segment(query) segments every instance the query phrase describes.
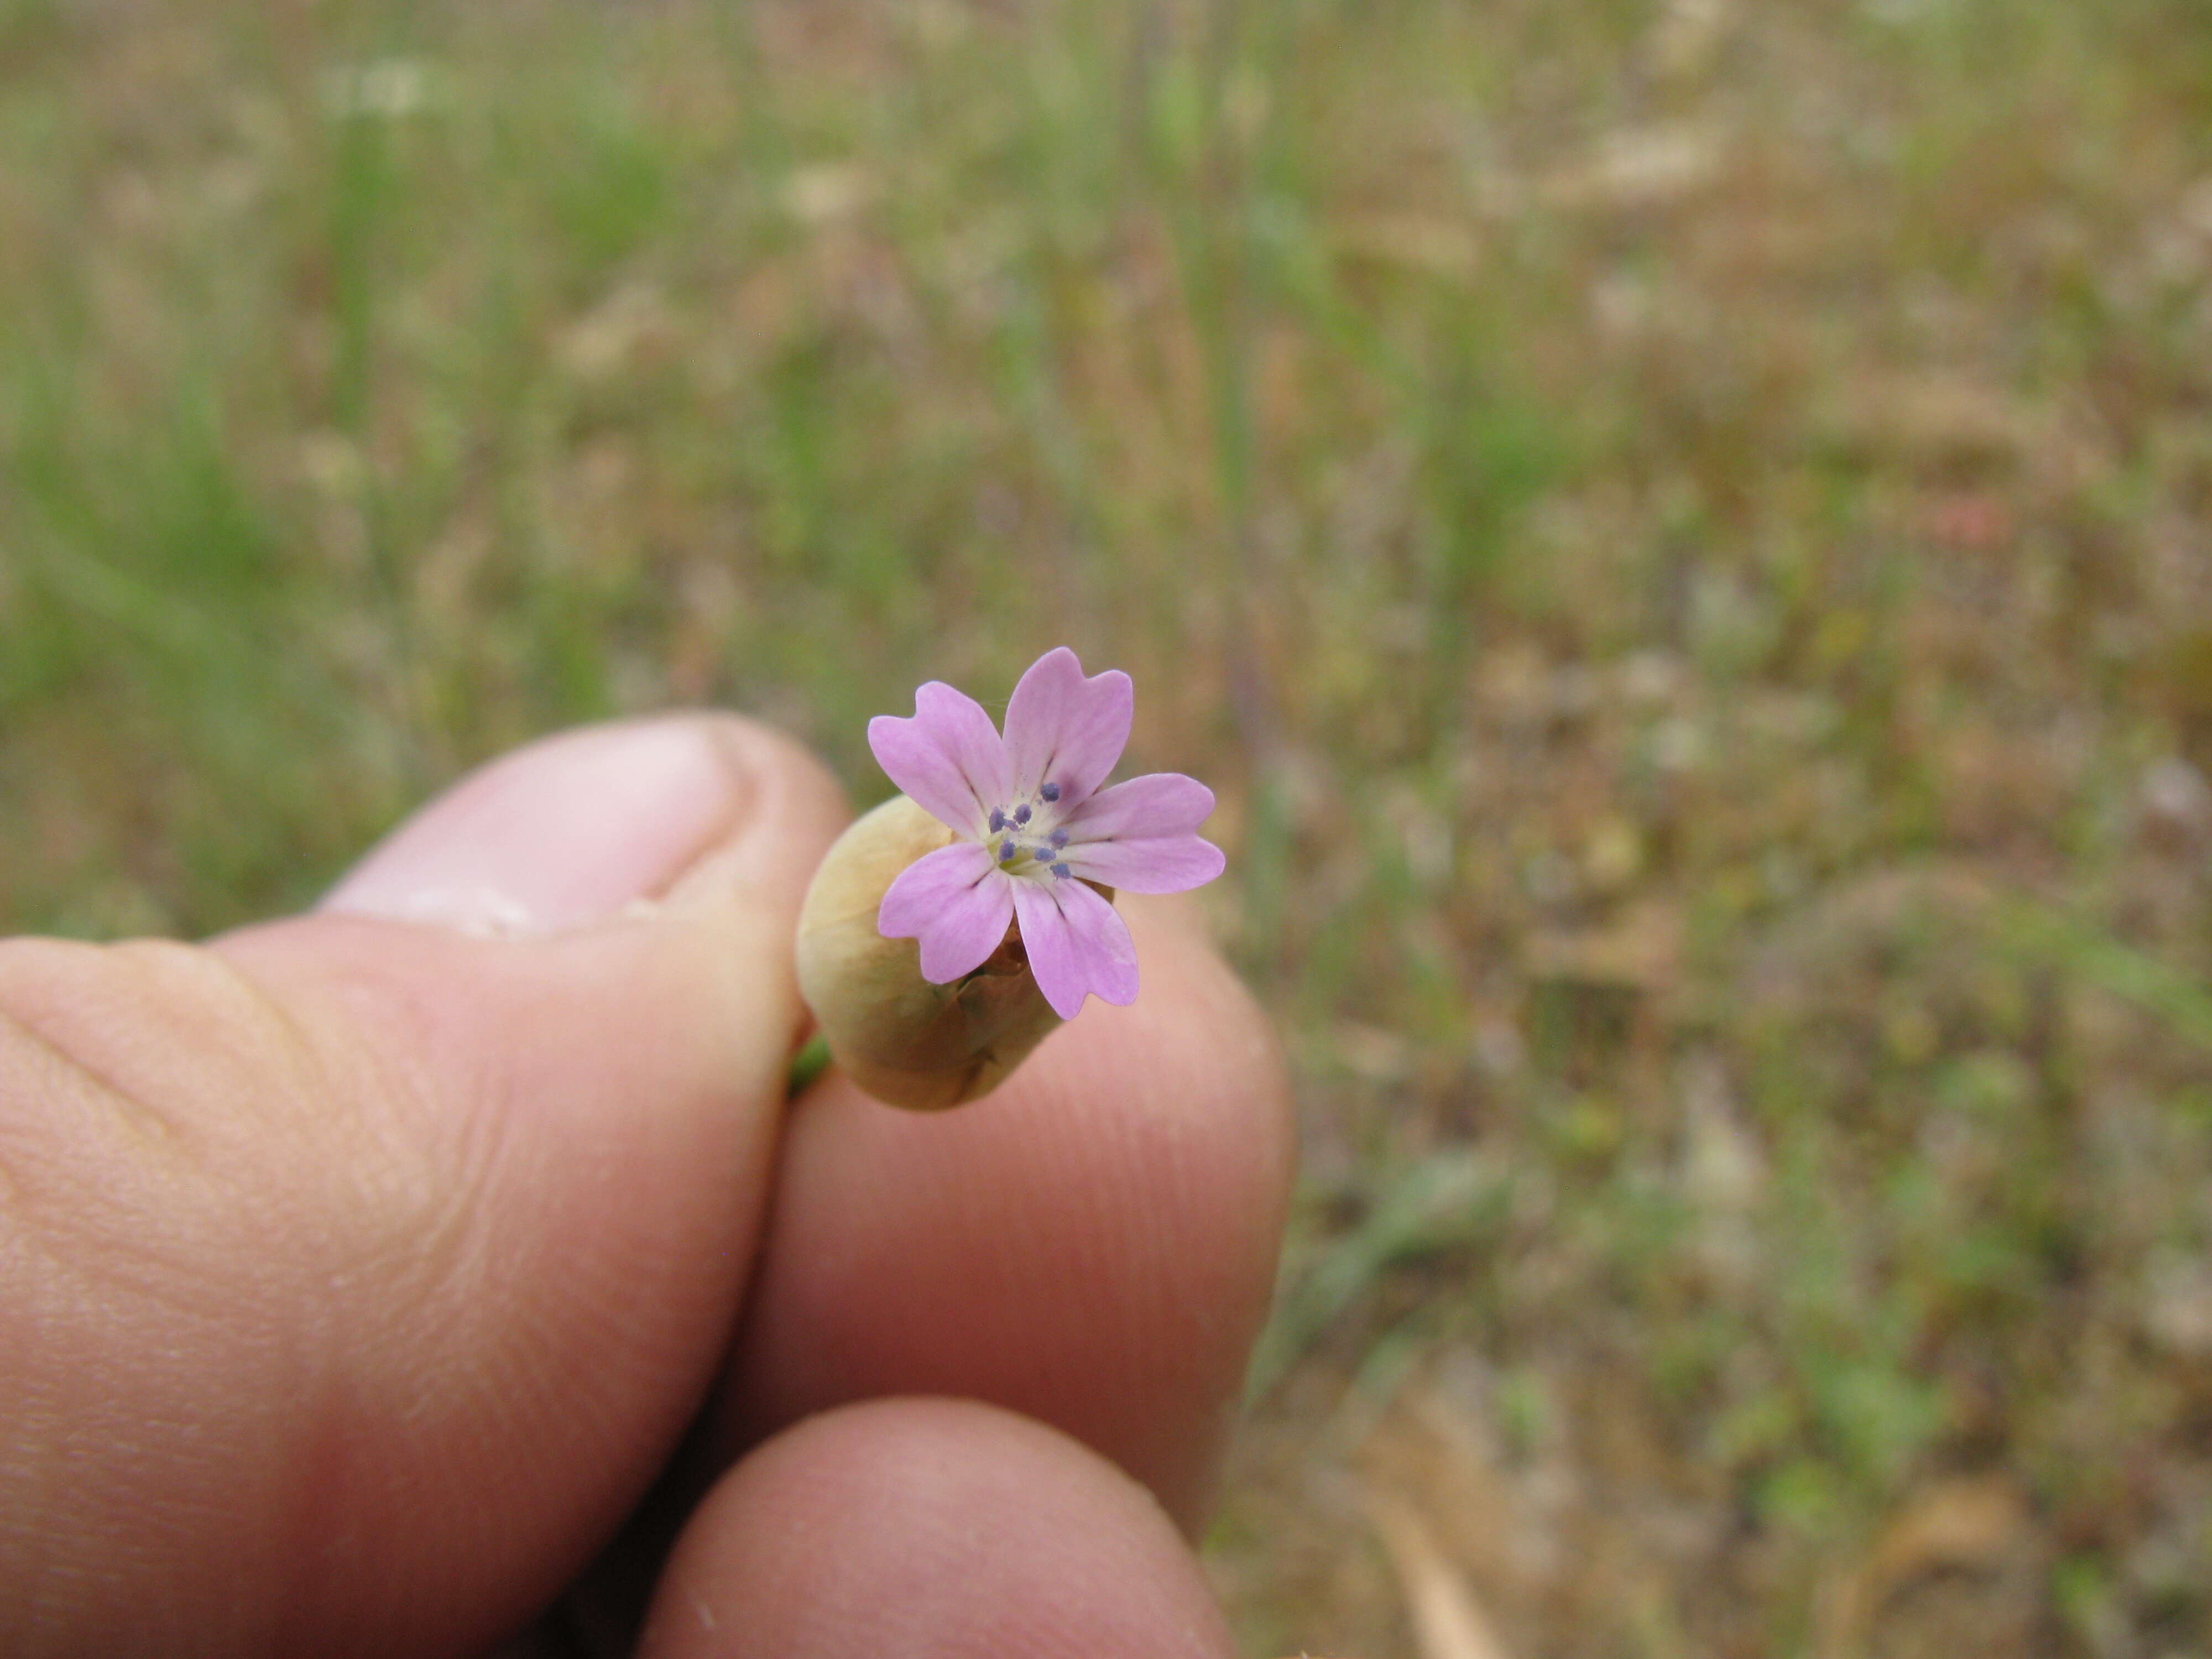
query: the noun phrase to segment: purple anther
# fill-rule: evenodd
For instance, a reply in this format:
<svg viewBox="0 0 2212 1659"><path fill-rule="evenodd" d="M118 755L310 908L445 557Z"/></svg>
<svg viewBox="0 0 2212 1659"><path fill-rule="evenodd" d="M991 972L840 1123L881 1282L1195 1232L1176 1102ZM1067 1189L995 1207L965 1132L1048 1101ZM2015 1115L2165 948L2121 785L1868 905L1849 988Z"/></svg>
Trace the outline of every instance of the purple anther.
<svg viewBox="0 0 2212 1659"><path fill-rule="evenodd" d="M1064 863L1055 863L1051 867L1052 873L1057 878L1064 879L1068 878L1070 872L1069 866Z"/></svg>
<svg viewBox="0 0 2212 1659"><path fill-rule="evenodd" d="M1002 862L1011 860L1014 855L1017 845L1010 837L1001 844L999 852L999 860Z"/></svg>
<svg viewBox="0 0 2212 1659"><path fill-rule="evenodd" d="M1048 803L1056 802L1060 799L1061 791L1059 784L1055 782L1047 781L1042 787L1039 792L1043 800Z"/></svg>
<svg viewBox="0 0 2212 1659"><path fill-rule="evenodd" d="M988 828L994 833L1000 832L1007 826L1005 813L1001 809L994 808L990 814Z"/></svg>
<svg viewBox="0 0 2212 1659"><path fill-rule="evenodd" d="M1048 839L1052 848L1063 848L1069 840L1069 832L1065 829L1059 829L1053 831Z"/></svg>
<svg viewBox="0 0 2212 1659"><path fill-rule="evenodd" d="M1032 816L1032 808L1025 802L1017 805L1012 815L1014 823L1018 825L1027 825Z"/></svg>
<svg viewBox="0 0 2212 1659"><path fill-rule="evenodd" d="M1054 855L1053 850L1047 848L1036 848L1032 854L1036 862L1048 863L1052 861Z"/></svg>

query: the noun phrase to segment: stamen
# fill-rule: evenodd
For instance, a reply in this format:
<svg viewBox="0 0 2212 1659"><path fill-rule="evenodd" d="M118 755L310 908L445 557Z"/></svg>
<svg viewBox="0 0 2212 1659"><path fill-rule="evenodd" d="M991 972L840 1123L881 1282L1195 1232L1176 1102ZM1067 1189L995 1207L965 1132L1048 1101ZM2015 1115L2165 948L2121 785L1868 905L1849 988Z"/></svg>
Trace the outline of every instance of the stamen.
<svg viewBox="0 0 2212 1659"><path fill-rule="evenodd" d="M1017 805L1012 815L1014 823L1018 825L1026 825L1030 820L1032 814L1032 808L1025 802Z"/></svg>
<svg viewBox="0 0 2212 1659"><path fill-rule="evenodd" d="M1056 802L1060 799L1061 793L1060 785L1056 782L1048 781L1043 784L1039 792L1043 800L1048 803Z"/></svg>
<svg viewBox="0 0 2212 1659"><path fill-rule="evenodd" d="M1054 848L1064 848L1069 839L1069 832L1065 829L1059 829L1053 831L1049 838L1050 845Z"/></svg>
<svg viewBox="0 0 2212 1659"><path fill-rule="evenodd" d="M1054 852L1051 848L1041 847L1034 849L1033 857L1037 863L1050 863L1053 860Z"/></svg>
<svg viewBox="0 0 2212 1659"><path fill-rule="evenodd" d="M1014 856L1017 844L1010 838L1001 844L999 853L1000 862L1010 861Z"/></svg>
<svg viewBox="0 0 2212 1659"><path fill-rule="evenodd" d="M1069 867L1065 862L1054 864L1051 867L1051 872L1057 878L1064 879L1067 878L1070 873Z"/></svg>
<svg viewBox="0 0 2212 1659"><path fill-rule="evenodd" d="M1006 816L1001 809L994 808L990 814L988 828L994 834L1001 831L1006 827Z"/></svg>

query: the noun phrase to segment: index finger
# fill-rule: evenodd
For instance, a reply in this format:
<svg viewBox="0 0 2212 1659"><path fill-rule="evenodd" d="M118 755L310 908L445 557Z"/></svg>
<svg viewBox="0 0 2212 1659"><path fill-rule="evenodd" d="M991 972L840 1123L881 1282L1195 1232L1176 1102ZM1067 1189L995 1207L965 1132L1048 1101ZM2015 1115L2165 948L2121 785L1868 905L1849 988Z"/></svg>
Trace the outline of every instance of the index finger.
<svg viewBox="0 0 2212 1659"><path fill-rule="evenodd" d="M734 1355L711 1412L715 1453L730 1459L800 1418L836 1405L898 1394L960 1395L1020 1412L1070 1433L1149 1486L1188 1531L1200 1520L1250 1347L1267 1310L1295 1154L1288 1090L1273 1028L1202 934L1188 902L1126 897L1121 902L1139 948L1143 990L1127 1009L1092 1002L988 1098L945 1114L921 1115L879 1105L834 1071L799 1102L781 1151L774 1207Z"/></svg>

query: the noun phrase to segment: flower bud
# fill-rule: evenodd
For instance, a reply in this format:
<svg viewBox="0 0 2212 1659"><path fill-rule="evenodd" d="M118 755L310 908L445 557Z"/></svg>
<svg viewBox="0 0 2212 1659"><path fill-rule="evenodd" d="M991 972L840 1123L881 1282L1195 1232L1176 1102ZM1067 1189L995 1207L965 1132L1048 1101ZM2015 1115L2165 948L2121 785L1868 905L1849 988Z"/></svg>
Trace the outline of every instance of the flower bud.
<svg viewBox="0 0 2212 1659"><path fill-rule="evenodd" d="M903 794L892 798L852 824L826 854L805 898L797 933L797 966L800 991L821 1029L834 1061L872 1097L895 1106L930 1111L954 1106L989 1093L1060 1021L1038 988L1015 928L981 968L949 983L933 984L921 975L917 939L881 936L878 909L890 883L917 860L957 840L954 831Z"/></svg>

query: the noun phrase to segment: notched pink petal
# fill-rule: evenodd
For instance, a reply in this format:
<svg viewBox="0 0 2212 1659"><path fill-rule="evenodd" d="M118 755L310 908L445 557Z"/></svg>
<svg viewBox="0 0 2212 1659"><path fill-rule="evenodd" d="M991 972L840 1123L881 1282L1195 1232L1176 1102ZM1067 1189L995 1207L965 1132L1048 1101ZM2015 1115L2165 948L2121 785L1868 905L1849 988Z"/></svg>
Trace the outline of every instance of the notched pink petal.
<svg viewBox="0 0 2212 1659"><path fill-rule="evenodd" d="M868 742L878 764L898 788L949 827L972 834L969 805L972 793L956 763L923 732L915 719L884 715L872 718L868 726Z"/></svg>
<svg viewBox="0 0 2212 1659"><path fill-rule="evenodd" d="M1079 802L1102 784L1127 745L1133 716L1133 690L1128 675L1113 669L1086 678L1074 653L1063 646L1046 653L1023 675L1010 699L1004 727L1009 782L1015 796L1036 796L1045 784L1057 785L1063 802Z"/></svg>
<svg viewBox="0 0 2212 1659"><path fill-rule="evenodd" d="M1095 880L1120 890L1139 894L1167 894L1184 891L1209 883L1221 874L1226 861L1219 848L1194 834L1166 837L1072 843L1060 854L1072 875Z"/></svg>
<svg viewBox="0 0 2212 1659"><path fill-rule="evenodd" d="M970 697L940 682L929 682L917 690L915 717L878 716L868 727L869 744L880 765L898 787L941 821L963 834L981 836L991 806L1006 798L1006 751L987 712Z"/></svg>
<svg viewBox="0 0 2212 1659"><path fill-rule="evenodd" d="M1012 883L1014 903L1026 952L1041 992L1062 1019L1073 1019L1079 1012L1086 993L1118 1006L1127 1006L1138 993L1138 974L1133 945L1126 927L1110 904L1090 889L1072 879L1045 884L1027 881Z"/></svg>
<svg viewBox="0 0 2212 1659"><path fill-rule="evenodd" d="M924 724L934 741L956 762L972 789L980 814L1006 799L1007 781L1005 750L998 730L983 708L973 698L941 682L929 682L916 693L916 719Z"/></svg>
<svg viewBox="0 0 2212 1659"><path fill-rule="evenodd" d="M1079 1012L1088 988L1080 955L1065 917L1048 891L1036 883L1013 882L1013 903L1030 966L1042 994L1062 1020L1073 1019Z"/></svg>
<svg viewBox="0 0 2212 1659"><path fill-rule="evenodd" d="M946 983L977 969L1001 943L1012 916L1012 881L997 867L988 849L973 842L958 842L927 854L902 872L887 890L878 910L878 930L884 938L919 938L921 975L933 983Z"/></svg>
<svg viewBox="0 0 2212 1659"><path fill-rule="evenodd" d="M942 911L997 867L988 848L971 842L960 842L928 852L911 863L892 880L878 907L878 931L885 938L917 937L941 915Z"/></svg>
<svg viewBox="0 0 2212 1659"><path fill-rule="evenodd" d="M1214 808L1214 796L1208 787L1181 774L1154 774L1125 781L1085 801L1066 821L1071 839L1060 855L1073 874L1133 892L1158 894L1184 891L1216 878L1225 866L1221 850L1193 833Z"/></svg>
<svg viewBox="0 0 2212 1659"><path fill-rule="evenodd" d="M1079 805L1063 821L1073 839L1085 841L1177 836L1191 833L1214 811L1214 793L1202 783L1179 773L1143 775L1112 786Z"/></svg>
<svg viewBox="0 0 2212 1659"><path fill-rule="evenodd" d="M1139 986L1134 945L1125 922L1112 904L1077 879L1058 882L1052 889L1083 951L1091 991L1109 1004L1124 1006L1133 1003Z"/></svg>

